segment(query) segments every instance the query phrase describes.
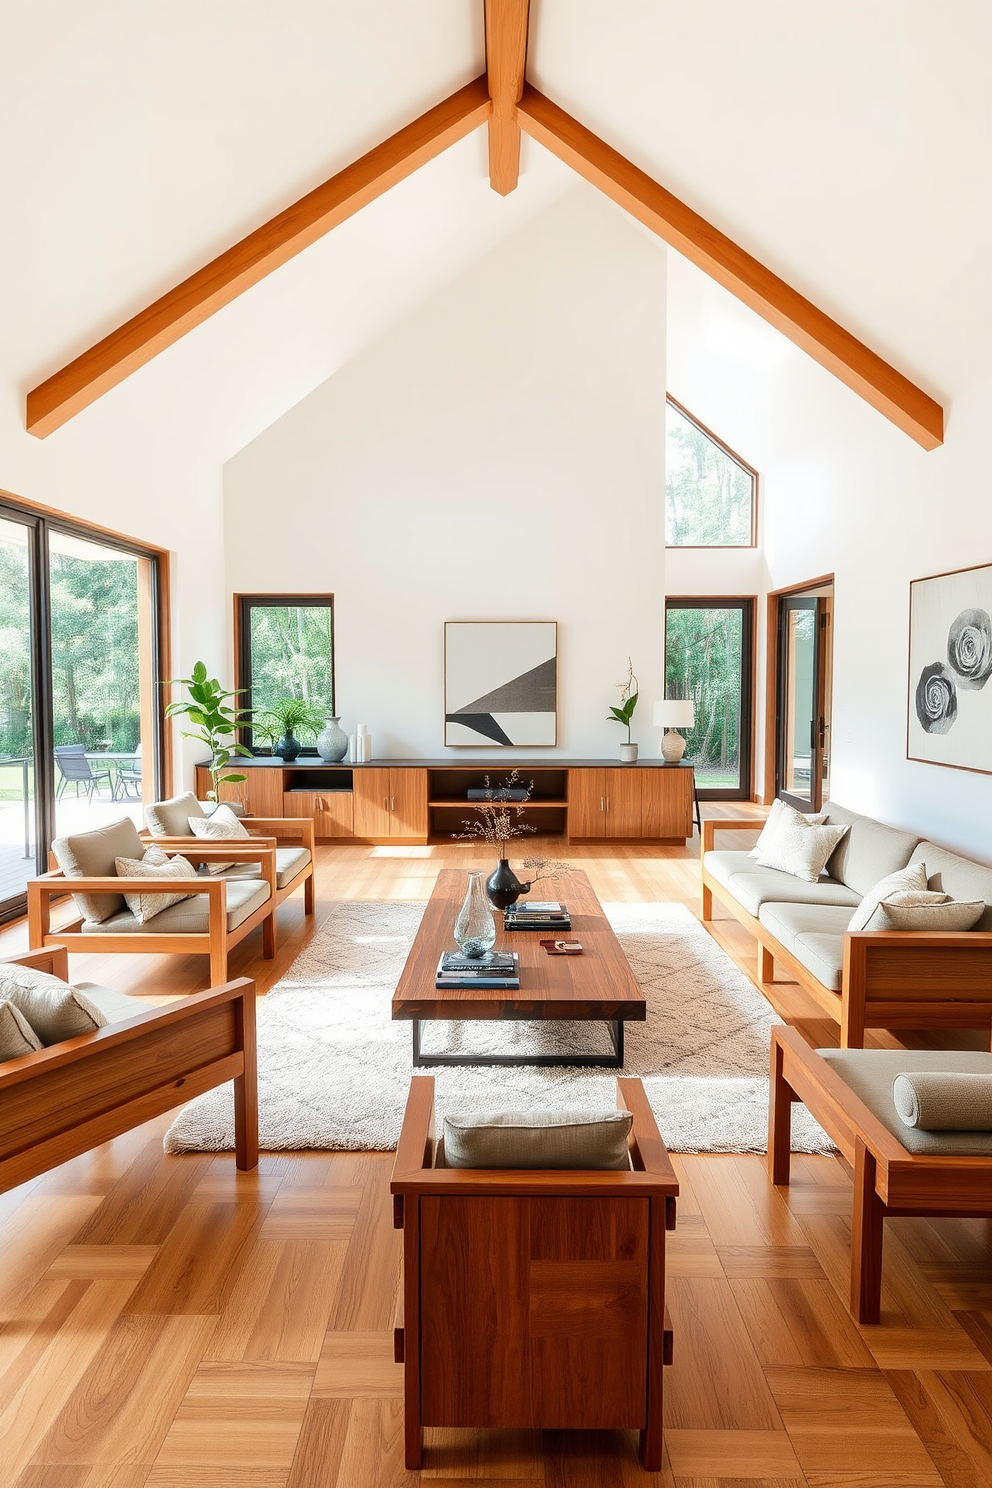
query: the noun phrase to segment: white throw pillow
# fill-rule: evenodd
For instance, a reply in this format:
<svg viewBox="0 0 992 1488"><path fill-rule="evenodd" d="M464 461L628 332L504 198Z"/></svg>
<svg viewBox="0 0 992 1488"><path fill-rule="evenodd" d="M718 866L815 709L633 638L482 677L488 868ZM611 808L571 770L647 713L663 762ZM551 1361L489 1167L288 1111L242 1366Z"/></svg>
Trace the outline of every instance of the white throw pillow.
<svg viewBox="0 0 992 1488"><path fill-rule="evenodd" d="M783 825L782 813L783 809L794 810L778 797L771 804L764 826L756 844L749 852L749 856L759 859L774 840ZM814 813L803 817L809 825L823 825L826 820L826 813Z"/></svg>
<svg viewBox="0 0 992 1488"><path fill-rule="evenodd" d="M10 1001L0 999L0 1062L16 1058L39 1050L43 1047L41 1041L19 1009Z"/></svg>
<svg viewBox="0 0 992 1488"><path fill-rule="evenodd" d="M189 825L196 838L207 840L222 840L235 838L248 839L251 835L227 804L220 804L209 817L189 817ZM234 866L232 862L216 862L207 864L208 871L212 874L219 874Z"/></svg>
<svg viewBox="0 0 992 1488"><path fill-rule="evenodd" d="M117 876L124 878L149 878L187 880L196 877L196 869L182 856L170 857L160 848L150 844L141 860L118 857L115 861ZM146 923L167 908L191 896L185 891L173 892L160 890L150 893L125 893L124 897L129 909L139 924Z"/></svg>
<svg viewBox="0 0 992 1488"><path fill-rule="evenodd" d="M777 869L809 882L817 882L832 852L849 829L847 825L811 825L807 817L783 802L771 841L763 846L757 860L760 866Z"/></svg>
<svg viewBox="0 0 992 1488"><path fill-rule="evenodd" d="M884 877L870 889L854 912L847 930L856 931L864 929L880 902L897 893L927 890L927 871L923 862L911 864Z"/></svg>
<svg viewBox="0 0 992 1488"><path fill-rule="evenodd" d="M90 1032L106 1025L108 1020L82 992L50 974L40 970L8 963L0 966L0 999L9 1002L19 1011L44 1047Z"/></svg>
<svg viewBox="0 0 992 1488"><path fill-rule="evenodd" d="M967 931L975 926L987 907L985 901L956 901L946 894L933 891L904 891L892 894L880 902L864 928L868 930L935 931L951 932Z"/></svg>

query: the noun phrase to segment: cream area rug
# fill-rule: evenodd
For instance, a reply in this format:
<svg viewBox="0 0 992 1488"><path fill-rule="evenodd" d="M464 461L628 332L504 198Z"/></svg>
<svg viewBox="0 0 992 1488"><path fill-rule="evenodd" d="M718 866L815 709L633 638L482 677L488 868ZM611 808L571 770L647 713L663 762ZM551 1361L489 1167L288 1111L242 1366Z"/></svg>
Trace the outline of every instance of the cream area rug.
<svg viewBox="0 0 992 1488"><path fill-rule="evenodd" d="M388 1150L396 1146L411 1075L411 1025L390 1020L390 999L424 910L419 903L339 902L285 977L258 1004L260 1141L263 1150L316 1149ZM780 1021L762 996L683 905L652 903L603 906L647 999L647 1022L626 1024L625 1074L641 1076L667 1147L676 1152L760 1152L766 1149L769 1029ZM441 1067L417 1071L435 1076L438 1122L446 1111L615 1106L615 1074L612 1070L573 1068ZM479 1022L423 1024L423 1051L530 1053L609 1049L608 1031L601 1023ZM167 1152L226 1151L234 1147L232 1090L229 1085L205 1093L183 1108L164 1138ZM793 1107L793 1149L805 1152L832 1151L826 1135L802 1107Z"/></svg>

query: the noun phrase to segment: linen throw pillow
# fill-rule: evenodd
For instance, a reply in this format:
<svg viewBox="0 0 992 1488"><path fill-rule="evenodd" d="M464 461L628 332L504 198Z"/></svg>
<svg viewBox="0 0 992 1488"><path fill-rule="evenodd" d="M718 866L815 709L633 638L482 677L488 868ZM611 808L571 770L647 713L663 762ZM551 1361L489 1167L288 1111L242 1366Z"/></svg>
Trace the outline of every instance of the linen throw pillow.
<svg viewBox="0 0 992 1488"><path fill-rule="evenodd" d="M124 878L149 878L182 880L195 879L196 871L186 859L180 856L170 858L163 850L151 844L141 859L116 858L116 869L118 876ZM129 909L139 924L145 924L168 907L192 896L182 890L175 892L159 890L149 893L125 893L124 897Z"/></svg>
<svg viewBox="0 0 992 1488"><path fill-rule="evenodd" d="M749 856L757 859L761 857L762 853L775 839L779 831L783 827L782 814L784 809L794 810L779 798L775 798L771 805L763 828L755 845L749 852ZM827 814L822 812L805 815L798 813L810 825L824 825Z"/></svg>
<svg viewBox="0 0 992 1488"><path fill-rule="evenodd" d="M848 825L810 825L808 818L787 804L782 802L782 809L778 816L775 832L770 842L763 847L757 859L760 866L777 869L798 878L815 883L819 878L833 850L849 829Z"/></svg>
<svg viewBox="0 0 992 1488"><path fill-rule="evenodd" d="M94 1031L106 1025L108 1020L83 992L48 973L32 968L9 964L0 965L0 999L11 1003L28 1023L40 1042L39 1046L47 1046Z"/></svg>
<svg viewBox="0 0 992 1488"><path fill-rule="evenodd" d="M0 1062L16 1058L39 1050L43 1047L41 1041L19 1009L10 1001L0 999Z"/></svg>
<svg viewBox="0 0 992 1488"><path fill-rule="evenodd" d="M946 894L933 891L903 891L889 895L878 904L864 928L870 930L967 931L974 927L985 912L985 901L956 901Z"/></svg>
<svg viewBox="0 0 992 1488"><path fill-rule="evenodd" d="M620 1169L629 1167L627 1139L632 1125L632 1114L624 1110L589 1111L563 1110L542 1112L477 1113L445 1116L443 1132L443 1149L439 1149L438 1166L465 1168L554 1169Z"/></svg>
<svg viewBox="0 0 992 1488"><path fill-rule="evenodd" d="M208 840L220 840L236 838L247 839L251 835L227 804L220 804L209 817L190 816L189 825L194 835L198 838ZM235 866L232 862L215 863L207 864L208 871L212 874L221 873Z"/></svg>
<svg viewBox="0 0 992 1488"><path fill-rule="evenodd" d="M927 888L927 875L924 863L915 863L891 873L880 880L870 889L854 912L847 930L854 931L865 929L879 903L890 895L906 891L926 892Z"/></svg>

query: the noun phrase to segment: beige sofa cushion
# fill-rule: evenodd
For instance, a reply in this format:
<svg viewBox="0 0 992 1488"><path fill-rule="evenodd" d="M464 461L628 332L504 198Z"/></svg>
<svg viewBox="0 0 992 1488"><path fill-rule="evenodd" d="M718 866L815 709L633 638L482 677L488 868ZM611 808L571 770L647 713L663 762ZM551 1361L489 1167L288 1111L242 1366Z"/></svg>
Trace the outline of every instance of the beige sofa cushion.
<svg viewBox="0 0 992 1488"><path fill-rule="evenodd" d="M926 873L922 864L913 863L888 875L873 886L862 899L852 917L848 928L852 931L857 931L865 928L881 902L890 895L907 890L914 891L926 889Z"/></svg>
<svg viewBox="0 0 992 1488"><path fill-rule="evenodd" d="M705 866L715 879L730 891L747 912L756 917L763 903L777 902L833 905L847 908L849 913L860 903L860 897L856 892L824 875L814 884L777 870L757 867L748 853L740 851L711 851L705 855Z"/></svg>
<svg viewBox="0 0 992 1488"><path fill-rule="evenodd" d="M33 968L7 963L0 966L0 998L10 1002L19 1010L43 1045L47 1046L94 1031L104 1025L106 1019L83 991L46 972Z"/></svg>
<svg viewBox="0 0 992 1488"><path fill-rule="evenodd" d="M116 876L115 861L117 857L140 859L145 849L134 823L128 817L88 832L57 838L52 845L52 851L61 870L67 877ZM126 909L124 898L119 894L96 895L80 894L72 896L85 921L100 922Z"/></svg>
<svg viewBox="0 0 992 1488"><path fill-rule="evenodd" d="M839 993L842 983L844 938L850 917L847 906L774 903L762 906L758 919L792 955L826 987Z"/></svg>
<svg viewBox="0 0 992 1488"><path fill-rule="evenodd" d="M629 1167L628 1138L632 1125L632 1114L624 1110L591 1111L561 1110L541 1112L476 1113L446 1116L435 1165L454 1168L563 1169L620 1169Z"/></svg>
<svg viewBox="0 0 992 1488"><path fill-rule="evenodd" d="M984 900L988 907L974 927L982 932L992 930L992 868L974 862L924 840L919 842L912 855L912 862L924 862L928 877L927 887L932 890L948 893L955 900Z"/></svg>
<svg viewBox="0 0 992 1488"><path fill-rule="evenodd" d="M155 889L148 892L131 892L124 895L126 906L138 921L143 924L156 917L168 907L189 897L188 888L182 885L196 879L196 869L180 855L170 857L152 843L140 860L120 857L115 860L118 876L125 878L151 878L176 881L177 889L171 892Z"/></svg>
<svg viewBox="0 0 992 1488"><path fill-rule="evenodd" d="M850 811L831 801L824 806L827 823L837 825L846 824L850 829L833 852L826 865L828 874L863 896L882 878L906 866L916 845L920 840L918 834L909 833Z"/></svg>
<svg viewBox="0 0 992 1488"><path fill-rule="evenodd" d="M153 836L193 836L190 825L190 818L204 818L205 814L203 807L193 792L185 792L173 798L145 806L143 814L146 826Z"/></svg>
<svg viewBox="0 0 992 1488"><path fill-rule="evenodd" d="M975 1131L992 1132L992 1073L975 1073L924 1071L905 1071L895 1077L892 1089L893 1104L901 1120L908 1126L930 1131Z"/></svg>
<svg viewBox="0 0 992 1488"><path fill-rule="evenodd" d="M104 922L86 921L81 928L84 934L206 934L208 930L208 899L206 894L196 894L165 910L150 922L141 925L127 909ZM227 885L227 927L230 932L238 927L269 899L269 885L263 880L232 880Z"/></svg>
<svg viewBox="0 0 992 1488"><path fill-rule="evenodd" d="M925 1154L992 1156L992 1132L941 1132L906 1126L901 1119L893 1103L892 1088L897 1075L911 1072L992 1074L992 1052L949 1051L821 1049L816 1052L827 1060L849 1087L909 1152Z"/></svg>
<svg viewBox="0 0 992 1488"><path fill-rule="evenodd" d="M11 1002L0 999L0 1063L40 1050L43 1044L21 1011Z"/></svg>
<svg viewBox="0 0 992 1488"><path fill-rule="evenodd" d="M94 983L82 982L77 985L77 990L85 994L88 1000L100 1013L109 1025L127 1020L141 1014L158 1010L154 1003L121 992L116 989L106 988Z"/></svg>
<svg viewBox="0 0 992 1488"><path fill-rule="evenodd" d="M276 849L276 882L278 890L286 887L303 869L310 861L310 851L305 848L284 847ZM261 863L235 864L226 871L224 877L231 879L251 877L257 878L262 874Z"/></svg>

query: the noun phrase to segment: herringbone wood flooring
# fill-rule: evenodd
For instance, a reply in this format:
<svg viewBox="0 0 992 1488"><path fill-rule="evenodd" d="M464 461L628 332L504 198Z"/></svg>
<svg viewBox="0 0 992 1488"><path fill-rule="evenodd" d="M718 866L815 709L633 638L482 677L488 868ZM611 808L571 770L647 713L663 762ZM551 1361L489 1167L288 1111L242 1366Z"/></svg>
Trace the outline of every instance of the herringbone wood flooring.
<svg viewBox="0 0 992 1488"><path fill-rule="evenodd" d="M670 1306L676 1329L675 1364L667 1374L667 1471L651 1479L636 1466L633 1437L614 1434L431 1432L422 1474L403 1470L400 1371L390 1356L400 1253L387 1193L391 1154L264 1155L257 1174L237 1175L231 1156L162 1156L162 1119L0 1198L0 1485L14 1488L377 1488L438 1479L451 1488L540 1482L555 1488L612 1488L657 1481L679 1488L977 1488L992 1480L992 1227L982 1222L904 1220L887 1228L882 1327L858 1328L845 1308L852 1186L834 1158L797 1158L790 1191L772 1189L760 1157L676 1158L682 1182L678 1229L670 1241ZM424 850L323 847L318 868L318 898L426 898L439 866L470 866L475 850L462 845ZM695 906L699 864L687 849L570 848L604 900L681 899ZM72 973L163 1000L204 986L204 963L191 958L76 958ZM236 950L231 973L256 975L261 991L283 972L309 936L300 903L283 906L279 958L265 964L254 936ZM835 1033L794 985L768 989L782 1013L821 1043ZM714 933L752 976L756 968L747 937L728 919ZM0 954L23 945L22 926L0 936Z"/></svg>

